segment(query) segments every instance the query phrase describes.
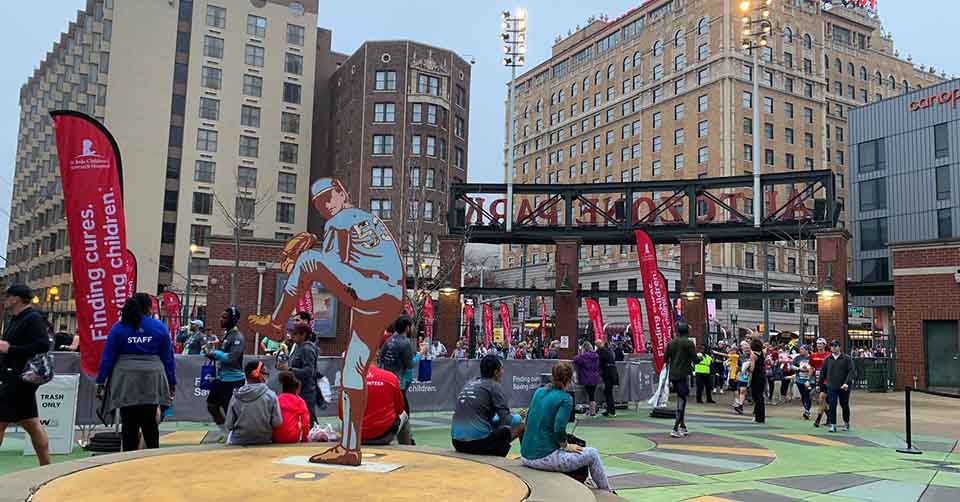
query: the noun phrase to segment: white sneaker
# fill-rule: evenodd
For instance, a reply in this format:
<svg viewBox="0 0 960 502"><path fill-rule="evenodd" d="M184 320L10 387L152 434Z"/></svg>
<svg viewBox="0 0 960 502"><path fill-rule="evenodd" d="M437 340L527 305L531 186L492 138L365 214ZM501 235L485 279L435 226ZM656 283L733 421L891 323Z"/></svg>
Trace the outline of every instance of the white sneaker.
<svg viewBox="0 0 960 502"><path fill-rule="evenodd" d="M841 428L841 431L844 432L849 432L850 428L850 427L849 423L845 423Z"/></svg>
<svg viewBox="0 0 960 502"><path fill-rule="evenodd" d="M676 430L672 430L670 434L670 437L675 438L683 438L684 436L682 432Z"/></svg>
<svg viewBox="0 0 960 502"><path fill-rule="evenodd" d="M689 433L686 427L682 426L679 428L679 432L685 437L689 435Z"/></svg>

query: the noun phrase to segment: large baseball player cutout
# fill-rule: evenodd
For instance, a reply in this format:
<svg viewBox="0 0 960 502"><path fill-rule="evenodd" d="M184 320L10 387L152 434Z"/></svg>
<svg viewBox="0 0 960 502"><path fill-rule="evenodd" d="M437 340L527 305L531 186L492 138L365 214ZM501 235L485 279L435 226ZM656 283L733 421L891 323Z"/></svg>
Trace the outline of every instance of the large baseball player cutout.
<svg viewBox="0 0 960 502"><path fill-rule="evenodd" d="M365 376L372 356L378 348L386 327L397 319L402 310L405 282L404 270L399 247L386 226L379 218L350 204L348 194L338 180L323 178L315 181L311 187L311 199L314 207L326 221L321 244L316 249L317 237L309 233L301 233L288 241L281 256L280 269L289 274L279 303L272 315L248 316L249 323L277 342L282 339L286 321L293 313L299 299L314 281L319 282L341 302L351 308L350 339L343 363L340 399L343 419L342 439L339 445L312 457L310 462L356 466L361 464L361 426L367 399Z"/></svg>

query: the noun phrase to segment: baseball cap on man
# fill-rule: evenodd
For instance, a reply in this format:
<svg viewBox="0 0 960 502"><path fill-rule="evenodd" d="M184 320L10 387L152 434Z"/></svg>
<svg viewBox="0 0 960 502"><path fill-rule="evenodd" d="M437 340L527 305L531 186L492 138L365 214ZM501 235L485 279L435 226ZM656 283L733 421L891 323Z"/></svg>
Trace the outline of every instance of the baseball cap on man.
<svg viewBox="0 0 960 502"><path fill-rule="evenodd" d="M190 320L190 325L195 326L202 329L204 326L203 320L196 319L191 321Z"/></svg>
<svg viewBox="0 0 960 502"><path fill-rule="evenodd" d="M841 345L840 341L836 340L833 340L830 345L833 346L839 347Z"/></svg>
<svg viewBox="0 0 960 502"><path fill-rule="evenodd" d="M5 292L8 296L12 296L20 298L27 302L31 301L33 297L33 293L31 289L25 285L21 284L15 284L8 287Z"/></svg>

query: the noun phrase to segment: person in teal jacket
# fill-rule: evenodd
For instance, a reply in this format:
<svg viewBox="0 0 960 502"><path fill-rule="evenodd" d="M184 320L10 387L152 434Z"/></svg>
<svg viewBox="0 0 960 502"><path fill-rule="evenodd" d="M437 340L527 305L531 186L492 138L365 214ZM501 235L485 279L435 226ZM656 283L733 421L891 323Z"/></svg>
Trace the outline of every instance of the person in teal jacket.
<svg viewBox="0 0 960 502"><path fill-rule="evenodd" d="M237 327L240 317L240 313L236 306L229 306L221 316L221 326L225 331L224 337L218 348L206 353L206 357L217 362L217 374L207 399L208 410L218 427L223 433L225 438L227 431L225 427L226 415L231 400L236 390L244 385L245 377L243 369L243 358L245 347L245 339Z"/></svg>
<svg viewBox="0 0 960 502"><path fill-rule="evenodd" d="M565 390L572 381L573 370L569 362L559 362L552 369L551 384L535 390L527 415L527 421L521 447L521 461L524 466L544 471L570 473L587 466L591 477L598 488L612 491L598 451L594 448L568 444L566 428L573 406L573 399Z"/></svg>

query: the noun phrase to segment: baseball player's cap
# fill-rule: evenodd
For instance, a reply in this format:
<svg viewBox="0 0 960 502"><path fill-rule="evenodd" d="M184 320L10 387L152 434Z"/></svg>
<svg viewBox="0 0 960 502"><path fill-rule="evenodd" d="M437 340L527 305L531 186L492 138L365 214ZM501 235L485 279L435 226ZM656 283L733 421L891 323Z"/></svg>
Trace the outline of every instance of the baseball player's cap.
<svg viewBox="0 0 960 502"><path fill-rule="evenodd" d="M332 178L319 178L312 183L311 188L311 200L325 192L335 187L343 188L340 182Z"/></svg>

